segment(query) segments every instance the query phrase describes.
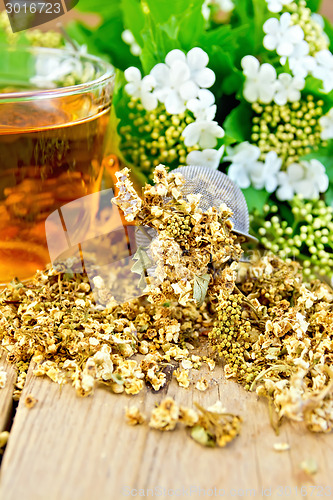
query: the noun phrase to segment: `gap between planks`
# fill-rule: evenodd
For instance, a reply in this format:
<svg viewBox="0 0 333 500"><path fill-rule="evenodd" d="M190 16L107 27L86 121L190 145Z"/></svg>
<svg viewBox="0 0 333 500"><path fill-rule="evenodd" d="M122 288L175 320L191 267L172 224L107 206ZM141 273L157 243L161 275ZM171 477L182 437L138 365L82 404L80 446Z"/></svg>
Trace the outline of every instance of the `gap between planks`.
<svg viewBox="0 0 333 500"><path fill-rule="evenodd" d="M0 369L3 369L7 374L6 386L2 389L0 389L0 432L7 430L10 428L12 412L13 410L13 395L15 383L17 375L15 368L6 361L7 353L0 349Z"/></svg>
<svg viewBox="0 0 333 500"><path fill-rule="evenodd" d="M224 379L222 369L218 368L213 373L215 381L206 392L179 388L174 380L157 394L147 390L136 396L115 395L102 388L97 389L94 396L82 399L77 397L73 388L67 385L62 388L46 379L34 377L30 368L5 453L1 471L0 500L116 500L134 495L132 489L143 490L151 497L153 488L160 498L171 497L162 489L180 490L186 499L192 487L190 499L203 498L205 489L208 497L210 488L221 489L224 498L250 496L250 489L262 498L261 488L271 488L271 498L281 498L277 487L290 487L294 492L303 486L332 486L330 466L333 460L333 435L313 435L299 425L283 425L279 436L275 435L269 423L267 405L253 394L246 393L240 386ZM192 407L194 400L207 407L220 398L227 410L239 413L244 419L241 435L225 449L206 449L195 443L181 426L172 432L152 431L145 425L134 428L125 424L124 409L128 404L135 404L147 414L167 394L175 398L178 403ZM313 478L299 468L300 461L312 457L317 461L319 470ZM274 442L289 442L291 450L279 453L273 450ZM24 400L29 393L39 400L36 406L30 410L25 407ZM292 495L288 498L296 499L299 495Z"/></svg>

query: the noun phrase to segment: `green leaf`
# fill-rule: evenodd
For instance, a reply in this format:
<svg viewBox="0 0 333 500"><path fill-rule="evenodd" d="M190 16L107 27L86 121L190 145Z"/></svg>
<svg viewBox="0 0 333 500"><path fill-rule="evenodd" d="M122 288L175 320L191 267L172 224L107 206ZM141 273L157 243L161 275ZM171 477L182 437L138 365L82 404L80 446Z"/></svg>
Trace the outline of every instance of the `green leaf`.
<svg viewBox="0 0 333 500"><path fill-rule="evenodd" d="M251 136L252 109L246 102L242 102L239 106L233 109L225 121L223 125L226 135L234 140L234 142L241 142L248 141Z"/></svg>
<svg viewBox="0 0 333 500"><path fill-rule="evenodd" d="M119 0L107 0L109 1L101 0L80 0L77 6L76 5L76 10L97 14L104 18L113 17L114 13L119 11Z"/></svg>
<svg viewBox="0 0 333 500"><path fill-rule="evenodd" d="M168 52L179 47L176 37L172 39L169 35L173 33L173 22L172 18L168 23L157 25L151 15L146 15L145 27L142 33L143 44L142 53L140 57L143 69L145 74L148 74L152 68L154 66L158 63L163 62Z"/></svg>
<svg viewBox="0 0 333 500"><path fill-rule="evenodd" d="M307 7L311 9L313 13L314 12L318 12L321 6L322 2L322 0L307 0Z"/></svg>
<svg viewBox="0 0 333 500"><path fill-rule="evenodd" d="M326 18L324 18L325 26L325 28L324 29L330 40L330 49L332 52L333 46L333 26L331 22Z"/></svg>
<svg viewBox="0 0 333 500"><path fill-rule="evenodd" d="M140 66L140 62L139 58L132 55L130 51L129 46L122 41L121 35L124 30L124 26L121 17L116 16L109 19L100 26L97 30L92 33L91 41L97 48L101 52L108 54L112 63L119 69L124 70L131 66Z"/></svg>
<svg viewBox="0 0 333 500"><path fill-rule="evenodd" d="M322 81L311 76L306 77L306 85L303 91L304 94L311 94L319 99L322 99L324 102L323 110L325 114L331 108L333 103L333 92L326 94L323 91L323 85Z"/></svg>
<svg viewBox="0 0 333 500"><path fill-rule="evenodd" d="M194 280L193 295L194 299L201 305L203 303L207 293L209 283L211 278L209 274L204 274L206 275L199 276L195 276Z"/></svg>
<svg viewBox="0 0 333 500"><path fill-rule="evenodd" d="M251 186L251 187L242 190L243 193L246 199L247 204L249 212L250 212L254 209L258 209L260 213L262 213L264 205L266 204L268 199L270 195L269 194L266 190L262 189L263 190L258 190Z"/></svg>
<svg viewBox="0 0 333 500"><path fill-rule="evenodd" d="M179 49L186 52L195 46L199 45L198 40L204 29L204 23L201 11L202 0L181 0L174 3L169 1L161 0L158 2L148 0L146 5L147 11L145 14L145 24L141 34L143 42L143 48L141 58L142 65L146 74L158 63L163 62L168 52L174 49Z"/></svg>
<svg viewBox="0 0 333 500"><path fill-rule="evenodd" d="M215 72L216 78L216 82L213 88L214 95L218 98L225 93L230 94L235 93L240 86L243 78L241 72L237 68L235 60L235 53L238 46L238 38L240 33L245 33L244 27L232 29L229 25L224 25L208 32L203 32L198 41L198 45L206 51L209 57L209 62L208 66Z"/></svg>
<svg viewBox="0 0 333 500"><path fill-rule="evenodd" d="M189 12L202 6L204 0L178 0L174 2L167 0L146 0L145 3L150 13L156 22L163 24L169 20L171 16L184 16Z"/></svg>
<svg viewBox="0 0 333 500"><path fill-rule="evenodd" d="M327 205L333 207L333 183L330 183L329 187L325 194L325 201Z"/></svg>
<svg viewBox="0 0 333 500"><path fill-rule="evenodd" d="M121 0L121 4L123 15L124 27L132 32L137 43L141 46L144 44L142 39L141 32L143 30L145 22L145 17L143 11L141 7L140 1L136 0Z"/></svg>

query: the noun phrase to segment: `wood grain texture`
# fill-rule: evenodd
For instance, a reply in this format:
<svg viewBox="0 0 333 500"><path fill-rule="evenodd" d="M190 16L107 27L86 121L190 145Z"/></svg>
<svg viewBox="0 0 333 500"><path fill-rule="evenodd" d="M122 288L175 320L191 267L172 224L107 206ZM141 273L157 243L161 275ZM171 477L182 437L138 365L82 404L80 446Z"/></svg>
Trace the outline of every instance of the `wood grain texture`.
<svg viewBox="0 0 333 500"><path fill-rule="evenodd" d="M7 381L5 387L2 389L0 389L0 432L7 429L8 427L12 412L13 404L13 399L12 399L16 377L16 372L13 366L7 363L6 358L6 353L0 349L0 368L6 371L7 375Z"/></svg>
<svg viewBox="0 0 333 500"><path fill-rule="evenodd" d="M133 496L133 489L143 489L149 498L154 488L160 488L159 498L169 498L167 490L180 489L180 498L204 498L204 491L217 487L222 498L249 497L251 488L256 497L262 497L262 488L272 488L270 498L288 498L278 494L278 486L292 487L291 499L301 498L294 488L311 485L332 486L331 465L333 458L333 435L312 435L300 425L284 425L278 438L269 425L267 405L253 394L249 394L236 384L223 379L222 369L213 372L214 380L209 389L204 393L194 389L180 389L174 381L159 393L146 392L136 396L114 395L103 389L98 389L93 397L79 399L71 387L66 386L61 389L56 384L29 374L16 416L2 465L0 500L116 500ZM191 406L195 400L206 407L220 398L228 410L240 413L244 420L241 436L225 449L206 449L195 443L182 427L173 432L151 431L147 425L134 428L125 424L124 409L128 404L135 404L147 414L167 394L175 398L181 404ZM315 476L308 476L299 467L300 462L310 456L317 461L319 470ZM290 451L278 453L272 449L275 442L290 442ZM23 401L26 394L31 394L39 400L33 409L27 409ZM317 498L309 495L302 498Z"/></svg>

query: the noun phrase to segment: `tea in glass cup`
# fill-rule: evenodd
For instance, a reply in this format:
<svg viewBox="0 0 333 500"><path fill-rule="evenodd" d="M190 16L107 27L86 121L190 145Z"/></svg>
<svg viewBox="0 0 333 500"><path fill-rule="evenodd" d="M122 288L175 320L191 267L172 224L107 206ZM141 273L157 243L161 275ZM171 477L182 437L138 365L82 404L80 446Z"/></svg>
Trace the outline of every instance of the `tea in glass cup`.
<svg viewBox="0 0 333 500"><path fill-rule="evenodd" d="M113 68L107 63L97 58L65 50L38 48L1 48L0 74L0 283L5 283L15 277L25 279L32 276L37 269L43 269L50 261L45 234L45 221L49 214L68 202L100 190L103 176L103 159L105 155L106 136L110 113L114 77Z"/></svg>

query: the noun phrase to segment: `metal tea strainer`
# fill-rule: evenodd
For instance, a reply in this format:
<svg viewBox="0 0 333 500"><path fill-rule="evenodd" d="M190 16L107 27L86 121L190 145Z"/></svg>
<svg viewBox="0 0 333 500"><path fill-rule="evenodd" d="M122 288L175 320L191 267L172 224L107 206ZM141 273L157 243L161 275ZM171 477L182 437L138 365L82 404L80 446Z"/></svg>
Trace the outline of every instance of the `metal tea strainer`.
<svg viewBox="0 0 333 500"><path fill-rule="evenodd" d="M233 215L230 219L234 225L233 230L235 233L245 237L247 241L257 242L257 239L249 234L249 215L246 200L241 190L228 176L221 172L205 166L194 166L188 166L180 167L172 171L182 174L186 181L181 190L184 195L193 194L202 194L199 205L203 211L207 211L211 207L219 208L223 202L232 210ZM144 233L138 229L136 236L137 246L148 248L150 241L158 235L155 229L146 227Z"/></svg>
<svg viewBox="0 0 333 500"><path fill-rule="evenodd" d="M187 182L182 187L182 193L186 195L191 194L202 194L199 206L203 211L207 211L210 207L215 207L218 209L223 202L232 210L233 215L230 219L234 225L233 231L238 234L246 237L247 240L257 242L257 239L249 234L249 216L247 204L244 196L241 190L228 176L221 172L204 166L196 166L186 166L177 168L173 172L181 173Z"/></svg>

